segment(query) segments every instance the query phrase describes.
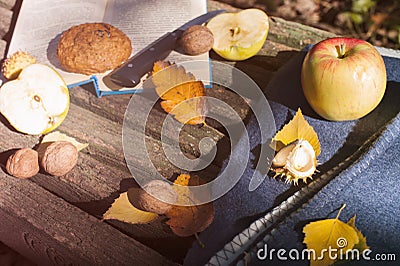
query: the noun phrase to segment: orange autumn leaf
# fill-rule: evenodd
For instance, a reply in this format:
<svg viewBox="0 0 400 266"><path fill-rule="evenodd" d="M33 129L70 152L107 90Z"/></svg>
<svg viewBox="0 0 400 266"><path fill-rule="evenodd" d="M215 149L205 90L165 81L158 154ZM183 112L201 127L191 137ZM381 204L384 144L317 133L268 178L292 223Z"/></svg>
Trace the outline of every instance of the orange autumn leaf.
<svg viewBox="0 0 400 266"><path fill-rule="evenodd" d="M166 223L170 226L171 230L177 235L183 237L190 236L203 231L212 223L214 216L214 209L212 203L205 204L194 206L173 206L166 214L169 219Z"/></svg>
<svg viewBox="0 0 400 266"><path fill-rule="evenodd" d="M162 100L161 105L164 111L174 116L175 119L184 124L205 124L205 118L206 107L205 100L205 89L203 84L201 81L197 81L193 75L189 73L181 66L162 61L158 61L154 63L152 74L152 81L155 86L157 94L159 95Z"/></svg>
<svg viewBox="0 0 400 266"><path fill-rule="evenodd" d="M166 223L176 235L183 237L191 236L206 229L212 222L214 218L214 208L212 203L198 205L184 206L173 205L166 215L169 219ZM199 185L205 183L197 176L191 176L187 174L182 174L175 179L174 185L177 189L178 197L178 203L185 203L191 201L190 191L189 189L185 190L182 188L192 185Z"/></svg>

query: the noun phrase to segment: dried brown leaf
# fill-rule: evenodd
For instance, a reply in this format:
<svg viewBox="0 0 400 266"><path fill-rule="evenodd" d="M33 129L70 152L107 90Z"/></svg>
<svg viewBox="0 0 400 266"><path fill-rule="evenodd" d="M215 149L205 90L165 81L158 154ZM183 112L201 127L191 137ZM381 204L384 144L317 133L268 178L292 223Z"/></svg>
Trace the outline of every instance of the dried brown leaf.
<svg viewBox="0 0 400 266"><path fill-rule="evenodd" d="M198 176L192 176L185 174L181 174L174 182L176 186L178 195L178 203L185 204L193 204L190 206L181 206L175 205L165 214L169 219L166 223L176 235L183 237L190 236L203 231L211 224L214 218L214 208L212 203L198 205L194 202L189 189L184 189L184 187L190 185L194 186L206 183Z"/></svg>

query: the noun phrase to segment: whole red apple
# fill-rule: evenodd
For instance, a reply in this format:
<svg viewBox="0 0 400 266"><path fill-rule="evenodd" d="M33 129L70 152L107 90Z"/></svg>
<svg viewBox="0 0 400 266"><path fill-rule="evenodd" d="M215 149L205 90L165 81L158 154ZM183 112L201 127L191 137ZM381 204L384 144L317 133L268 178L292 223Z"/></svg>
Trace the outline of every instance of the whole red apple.
<svg viewBox="0 0 400 266"><path fill-rule="evenodd" d="M307 54L303 62L301 73L301 81L304 94L307 100L316 113L326 119L334 121L341 121L358 119L364 116L373 110L380 102L385 92L386 86L386 71L384 62L382 57L374 46L365 41L353 38L336 37L324 40L313 46Z"/></svg>

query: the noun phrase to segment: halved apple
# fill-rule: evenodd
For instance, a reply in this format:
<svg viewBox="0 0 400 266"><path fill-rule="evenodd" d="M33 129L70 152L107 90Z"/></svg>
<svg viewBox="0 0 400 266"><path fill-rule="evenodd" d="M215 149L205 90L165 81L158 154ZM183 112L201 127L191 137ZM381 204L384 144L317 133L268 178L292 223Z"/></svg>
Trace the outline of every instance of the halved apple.
<svg viewBox="0 0 400 266"><path fill-rule="evenodd" d="M6 82L0 89L0 111L3 115L16 130L28 134L34 135L47 133L58 127L64 120L68 112L70 101L68 89L64 80L53 68L42 64L35 63L23 68L17 79Z"/></svg>
<svg viewBox="0 0 400 266"><path fill-rule="evenodd" d="M267 37L269 29L269 23L267 14L259 9L251 8L235 13L223 13L216 16L207 23L207 27L213 32L214 40L213 50L222 57L228 60L238 61L247 59L255 55L262 47Z"/></svg>

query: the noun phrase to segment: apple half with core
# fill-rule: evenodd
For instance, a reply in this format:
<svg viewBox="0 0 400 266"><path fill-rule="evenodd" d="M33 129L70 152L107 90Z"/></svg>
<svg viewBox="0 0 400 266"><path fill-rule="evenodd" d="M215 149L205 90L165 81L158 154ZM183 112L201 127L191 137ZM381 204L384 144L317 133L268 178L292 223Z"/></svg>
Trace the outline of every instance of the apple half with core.
<svg viewBox="0 0 400 266"><path fill-rule="evenodd" d="M301 72L301 82L304 94L308 102L315 112L327 120L336 121L342 121L358 119L366 115L374 109L381 101L385 92L386 86L386 68L382 57L373 45L365 41L354 38L336 37L324 40L313 46L306 56L303 62Z"/></svg>
<svg viewBox="0 0 400 266"><path fill-rule="evenodd" d="M70 101L68 89L62 77L51 67L41 64L36 63L23 68L17 79L6 82L0 89L0 111L3 115L15 129L21 132L34 135L47 133L59 126L65 118L68 112Z"/></svg>
<svg viewBox="0 0 400 266"><path fill-rule="evenodd" d="M258 9L251 8L235 13L223 13L216 16L207 23L207 26L213 34L214 38L213 50L222 57L228 60L238 61L247 59L255 55L262 47L267 37L269 29L269 23L267 14L263 11Z"/></svg>

